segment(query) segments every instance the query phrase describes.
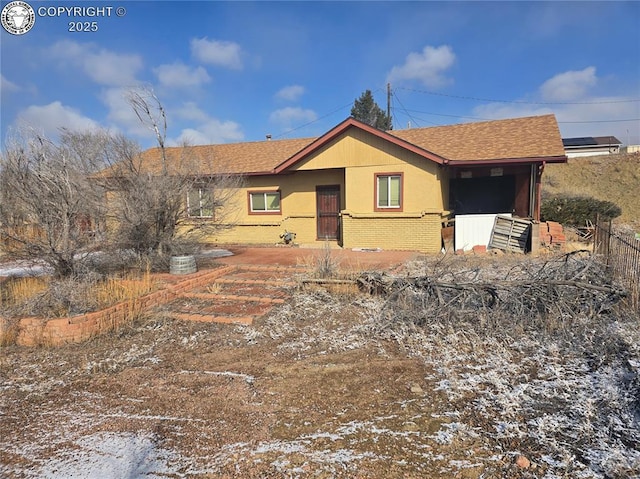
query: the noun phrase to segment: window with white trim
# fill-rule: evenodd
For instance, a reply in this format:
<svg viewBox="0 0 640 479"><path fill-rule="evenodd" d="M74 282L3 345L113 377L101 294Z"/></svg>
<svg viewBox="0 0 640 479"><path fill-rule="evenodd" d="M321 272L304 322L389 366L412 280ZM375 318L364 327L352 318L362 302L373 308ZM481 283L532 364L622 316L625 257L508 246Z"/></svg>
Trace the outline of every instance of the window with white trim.
<svg viewBox="0 0 640 479"><path fill-rule="evenodd" d="M385 175L387 174L376 175L376 207L382 209L399 209L402 205L402 176L399 174Z"/></svg>
<svg viewBox="0 0 640 479"><path fill-rule="evenodd" d="M250 192L250 211L253 213L280 213L280 191L271 191L269 192Z"/></svg>
<svg viewBox="0 0 640 479"><path fill-rule="evenodd" d="M187 214L189 217L204 218L213 218L213 195L211 189L201 188L192 188L187 195Z"/></svg>

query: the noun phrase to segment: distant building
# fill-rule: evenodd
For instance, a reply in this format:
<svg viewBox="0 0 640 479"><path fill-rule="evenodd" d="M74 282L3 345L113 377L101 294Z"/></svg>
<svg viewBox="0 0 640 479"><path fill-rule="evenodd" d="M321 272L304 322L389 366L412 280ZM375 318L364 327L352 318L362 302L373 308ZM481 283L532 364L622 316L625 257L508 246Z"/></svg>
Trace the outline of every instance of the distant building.
<svg viewBox="0 0 640 479"><path fill-rule="evenodd" d="M591 137L563 138L563 144L567 158L590 156L614 154L620 153L620 149L622 144L615 136L601 136L599 137Z"/></svg>
<svg viewBox="0 0 640 479"><path fill-rule="evenodd" d="M627 153L636 153L640 152L640 145L628 145L625 147L623 147L623 151Z"/></svg>

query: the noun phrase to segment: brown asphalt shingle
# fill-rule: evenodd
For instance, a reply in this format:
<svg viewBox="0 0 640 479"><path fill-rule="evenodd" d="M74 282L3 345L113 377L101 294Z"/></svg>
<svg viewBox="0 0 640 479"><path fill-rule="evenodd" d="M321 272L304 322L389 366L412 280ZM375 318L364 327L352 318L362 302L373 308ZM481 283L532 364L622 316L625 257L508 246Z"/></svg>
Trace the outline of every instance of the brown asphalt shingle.
<svg viewBox="0 0 640 479"><path fill-rule="evenodd" d="M542 116L444 126L393 131L389 133L448 159L461 161L547 157L564 155L564 149L554 114Z"/></svg>
<svg viewBox="0 0 640 479"><path fill-rule="evenodd" d="M564 157L564 149L554 114L541 116L444 126L390 131L386 133L452 161L471 161L556 157ZM313 142L316 138L293 139L197 146L185 148L179 147L167 148L168 165L189 162L191 171L195 174L226 173L253 174L272 174L274 169ZM145 171L161 171L160 149L154 148L141 153ZM107 177L114 172L108 170L101 173Z"/></svg>

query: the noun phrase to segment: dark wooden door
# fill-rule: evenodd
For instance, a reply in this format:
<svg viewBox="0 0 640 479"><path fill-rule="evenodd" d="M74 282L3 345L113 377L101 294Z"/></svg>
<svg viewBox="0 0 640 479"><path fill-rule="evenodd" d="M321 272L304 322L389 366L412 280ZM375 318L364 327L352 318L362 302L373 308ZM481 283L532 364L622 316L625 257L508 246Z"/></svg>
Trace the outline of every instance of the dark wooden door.
<svg viewBox="0 0 640 479"><path fill-rule="evenodd" d="M339 185L334 185L330 186L320 186L316 187L317 199L317 238L321 240L327 239L330 240L338 240L340 227L339 219L340 209L340 189Z"/></svg>

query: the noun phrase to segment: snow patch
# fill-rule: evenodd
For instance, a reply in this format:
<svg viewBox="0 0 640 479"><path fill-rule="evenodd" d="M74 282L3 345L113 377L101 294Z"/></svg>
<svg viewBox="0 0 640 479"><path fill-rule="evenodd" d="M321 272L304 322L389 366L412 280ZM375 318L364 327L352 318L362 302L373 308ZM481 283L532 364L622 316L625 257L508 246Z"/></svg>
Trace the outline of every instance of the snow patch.
<svg viewBox="0 0 640 479"><path fill-rule="evenodd" d="M68 450L53 459L48 459L34 477L46 479L66 479L72 477L79 477L89 479L119 479L129 477L143 477L151 479L161 479L177 472L169 466L169 462L172 458L172 453L157 446L151 436L142 434L102 432L83 437L75 441L73 450Z"/></svg>

